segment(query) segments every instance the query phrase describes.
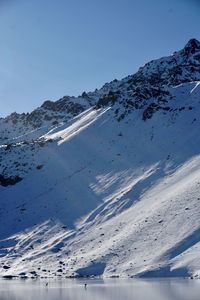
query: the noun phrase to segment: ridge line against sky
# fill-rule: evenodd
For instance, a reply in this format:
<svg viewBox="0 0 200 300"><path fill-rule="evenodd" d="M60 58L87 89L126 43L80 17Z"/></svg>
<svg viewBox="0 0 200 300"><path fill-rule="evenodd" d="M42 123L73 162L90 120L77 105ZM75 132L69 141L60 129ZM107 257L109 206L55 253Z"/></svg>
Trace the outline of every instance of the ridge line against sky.
<svg viewBox="0 0 200 300"><path fill-rule="evenodd" d="M95 0L60 0L56 1L50 0L15 0L0 0L0 34L1 38L0 57L0 116L4 116L14 111L21 112L27 112L41 105L43 101L48 99L56 100L65 95L78 95L85 91L91 91L116 78L120 79L137 71L140 66L153 59L169 55L183 47L191 37L200 40L200 2L195 0L150 0L103 0L99 1Z"/></svg>

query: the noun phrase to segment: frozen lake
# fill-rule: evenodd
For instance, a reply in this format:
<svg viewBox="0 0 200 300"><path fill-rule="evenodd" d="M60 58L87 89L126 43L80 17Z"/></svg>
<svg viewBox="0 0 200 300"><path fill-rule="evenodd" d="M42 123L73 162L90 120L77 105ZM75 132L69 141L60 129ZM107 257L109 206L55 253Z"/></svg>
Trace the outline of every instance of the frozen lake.
<svg viewBox="0 0 200 300"><path fill-rule="evenodd" d="M61 299L70 300L138 300L200 300L200 280L180 279L147 280L139 280L135 279L123 280L118 279L114 280L95 280L90 279L91 280L34 280L0 280L0 300L63 300ZM87 288L83 287L85 282L87 282Z"/></svg>

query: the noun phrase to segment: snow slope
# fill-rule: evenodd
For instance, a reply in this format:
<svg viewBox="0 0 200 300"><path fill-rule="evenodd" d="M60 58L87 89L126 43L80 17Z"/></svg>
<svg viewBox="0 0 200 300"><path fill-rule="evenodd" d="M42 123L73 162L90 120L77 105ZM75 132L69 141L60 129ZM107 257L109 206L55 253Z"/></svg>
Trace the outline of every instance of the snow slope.
<svg viewBox="0 0 200 300"><path fill-rule="evenodd" d="M91 93L85 94L78 98L65 98L54 103L48 101L36 110L37 121L27 122L28 115L15 115L14 122L12 116L1 120L0 127L3 136L0 148L0 217L0 275L5 276L34 277L77 276L90 276L97 275L123 277L142 276L199 276L200 272L200 228L199 224L200 210L200 138L199 133L200 117L200 43L193 39L188 42L184 49L168 57L148 63L136 73L120 81L116 80ZM74 111L73 103L73 116L69 111L69 101L81 105ZM48 118L40 120L38 111L42 110ZM49 114L54 116L49 121Z"/></svg>

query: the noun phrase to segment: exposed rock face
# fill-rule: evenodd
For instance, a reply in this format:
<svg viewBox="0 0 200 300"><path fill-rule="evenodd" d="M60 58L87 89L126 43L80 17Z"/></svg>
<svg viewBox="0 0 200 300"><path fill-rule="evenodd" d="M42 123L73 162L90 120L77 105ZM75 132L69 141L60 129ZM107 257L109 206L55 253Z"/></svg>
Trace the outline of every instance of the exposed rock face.
<svg viewBox="0 0 200 300"><path fill-rule="evenodd" d="M9 186L10 185L14 185L22 180L23 179L19 176L4 177L3 175L0 175L0 185L4 186L5 187Z"/></svg>

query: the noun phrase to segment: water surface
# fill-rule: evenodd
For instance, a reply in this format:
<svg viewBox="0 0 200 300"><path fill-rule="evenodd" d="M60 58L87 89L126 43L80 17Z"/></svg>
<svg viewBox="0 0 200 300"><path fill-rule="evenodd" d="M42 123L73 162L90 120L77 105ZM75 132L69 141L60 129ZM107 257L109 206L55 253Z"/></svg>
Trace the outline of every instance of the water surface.
<svg viewBox="0 0 200 300"><path fill-rule="evenodd" d="M92 279L88 280L25 280L27 281L19 280L0 280L0 300L65 300L134 300L200 300L200 280L180 279L147 280L139 280L135 279L123 280L117 279L103 280ZM87 281L87 287L83 286Z"/></svg>

